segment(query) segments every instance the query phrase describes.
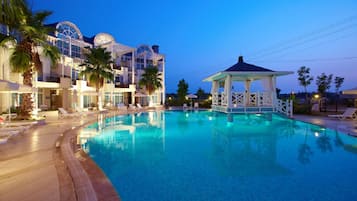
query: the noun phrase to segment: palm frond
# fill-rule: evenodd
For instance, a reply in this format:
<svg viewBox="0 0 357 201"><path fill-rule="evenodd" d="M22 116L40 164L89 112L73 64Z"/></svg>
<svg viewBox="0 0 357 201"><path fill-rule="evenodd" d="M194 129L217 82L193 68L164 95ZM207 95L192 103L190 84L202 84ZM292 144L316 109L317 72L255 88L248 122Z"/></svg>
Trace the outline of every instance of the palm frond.
<svg viewBox="0 0 357 201"><path fill-rule="evenodd" d="M16 48L16 49L13 53L10 58L10 62L12 65L13 71L16 72L22 73L27 71L30 67L31 69L31 55L26 51L21 48Z"/></svg>

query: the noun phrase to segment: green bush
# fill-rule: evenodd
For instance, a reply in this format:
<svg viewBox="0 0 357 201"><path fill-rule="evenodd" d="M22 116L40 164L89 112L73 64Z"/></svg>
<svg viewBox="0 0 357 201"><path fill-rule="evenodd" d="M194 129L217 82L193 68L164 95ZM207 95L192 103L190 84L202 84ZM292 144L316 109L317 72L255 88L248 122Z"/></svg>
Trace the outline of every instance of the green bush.
<svg viewBox="0 0 357 201"><path fill-rule="evenodd" d="M313 107L309 104L299 104L295 102L294 103L293 110L294 114L311 114L311 107Z"/></svg>

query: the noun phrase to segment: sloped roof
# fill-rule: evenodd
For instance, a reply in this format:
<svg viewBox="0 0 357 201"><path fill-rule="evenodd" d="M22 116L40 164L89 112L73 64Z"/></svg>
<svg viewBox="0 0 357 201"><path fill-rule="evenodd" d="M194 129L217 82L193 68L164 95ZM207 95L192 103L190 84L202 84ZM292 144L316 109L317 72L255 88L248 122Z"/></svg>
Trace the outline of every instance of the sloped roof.
<svg viewBox="0 0 357 201"><path fill-rule="evenodd" d="M50 36L56 37L55 34L56 27L59 22L54 22L56 23L48 24L43 25L46 27L51 27L54 29L52 31L48 33Z"/></svg>
<svg viewBox="0 0 357 201"><path fill-rule="evenodd" d="M244 62L242 56L239 56L238 63L234 64L234 65L226 69L225 71L232 71L249 72L273 72L272 70L268 69L258 66L247 63Z"/></svg>
<svg viewBox="0 0 357 201"><path fill-rule="evenodd" d="M83 41L89 43L93 45L94 44L94 40L95 36L90 37L84 36L83 37Z"/></svg>
<svg viewBox="0 0 357 201"><path fill-rule="evenodd" d="M242 56L240 56L237 63L223 71L218 72L204 79L203 81L208 81L221 80L230 75L232 76L232 80L236 81L253 80L257 80L262 79L273 76L281 76L290 74L294 74L293 73L292 71L274 71L269 69L254 65L250 64L244 62Z"/></svg>

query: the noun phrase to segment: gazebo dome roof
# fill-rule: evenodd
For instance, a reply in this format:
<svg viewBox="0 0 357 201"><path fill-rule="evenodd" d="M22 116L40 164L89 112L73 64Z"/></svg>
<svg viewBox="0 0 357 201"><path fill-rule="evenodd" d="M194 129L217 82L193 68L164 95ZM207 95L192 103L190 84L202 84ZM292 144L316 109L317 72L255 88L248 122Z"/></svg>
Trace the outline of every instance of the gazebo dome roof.
<svg viewBox="0 0 357 201"><path fill-rule="evenodd" d="M273 72L272 70L268 69L258 66L247 63L246 64L243 60L243 56L239 56L238 62L232 66L228 68L225 70L223 70L227 72L227 71L231 72L233 71L246 72Z"/></svg>
<svg viewBox="0 0 357 201"><path fill-rule="evenodd" d="M281 76L290 74L294 74L293 73L292 71L274 71L269 69L254 65L250 64L244 62L242 56L239 56L238 63L237 63L223 71L217 72L217 73L206 78L202 81L217 81L225 79L228 76L232 76L232 80L237 81L256 80L268 78L274 76Z"/></svg>

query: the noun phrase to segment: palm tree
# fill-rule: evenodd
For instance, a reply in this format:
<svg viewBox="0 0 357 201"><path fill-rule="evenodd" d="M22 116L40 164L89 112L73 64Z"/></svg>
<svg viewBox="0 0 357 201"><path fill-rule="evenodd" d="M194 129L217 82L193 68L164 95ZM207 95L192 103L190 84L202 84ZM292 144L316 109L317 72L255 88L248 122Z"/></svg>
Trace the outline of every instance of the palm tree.
<svg viewBox="0 0 357 201"><path fill-rule="evenodd" d="M15 30L19 27L21 22L25 22L24 21L28 13L27 5L25 0L1 0L0 3L0 24L7 26L7 29L8 35L10 31Z"/></svg>
<svg viewBox="0 0 357 201"><path fill-rule="evenodd" d="M42 64L40 60L40 54L50 58L52 65L54 65L59 58L59 53L58 48L47 43L47 36L52 28L43 26L46 19L52 13L48 11L32 12L29 8L25 1L17 0L9 0L3 8L2 10L14 15L3 21L11 30L12 28L18 33L17 42L13 52L10 57L10 63L12 67L12 71L15 72L22 73L23 79L23 84L32 87L32 75L34 71L37 71L42 68ZM33 108L31 94L22 94L22 101L20 107L20 118L24 119L28 119L30 116ZM19 16L13 13L11 12L18 12ZM16 6L20 4L20 8Z"/></svg>
<svg viewBox="0 0 357 201"><path fill-rule="evenodd" d="M149 67L145 68L145 72L142 75L142 77L139 82L139 86L144 87L146 88L144 89L148 92L150 100L149 101L149 105L151 105L152 99L151 101L151 96L155 91L156 90L162 87L162 79L160 78L161 74L156 66L147 66Z"/></svg>
<svg viewBox="0 0 357 201"><path fill-rule="evenodd" d="M98 47L96 48L91 48L90 47L89 52L85 52L84 54L86 58L84 62L79 66L85 66L85 68L80 74L81 76L84 75L89 79L90 84L95 85L96 91L98 93L100 89L103 85L105 79L111 81L115 80L114 79L114 74L111 65L113 62L111 59L111 53L105 50L107 49L99 47ZM98 98L100 97L98 94L97 99L98 108L101 109L100 99Z"/></svg>

